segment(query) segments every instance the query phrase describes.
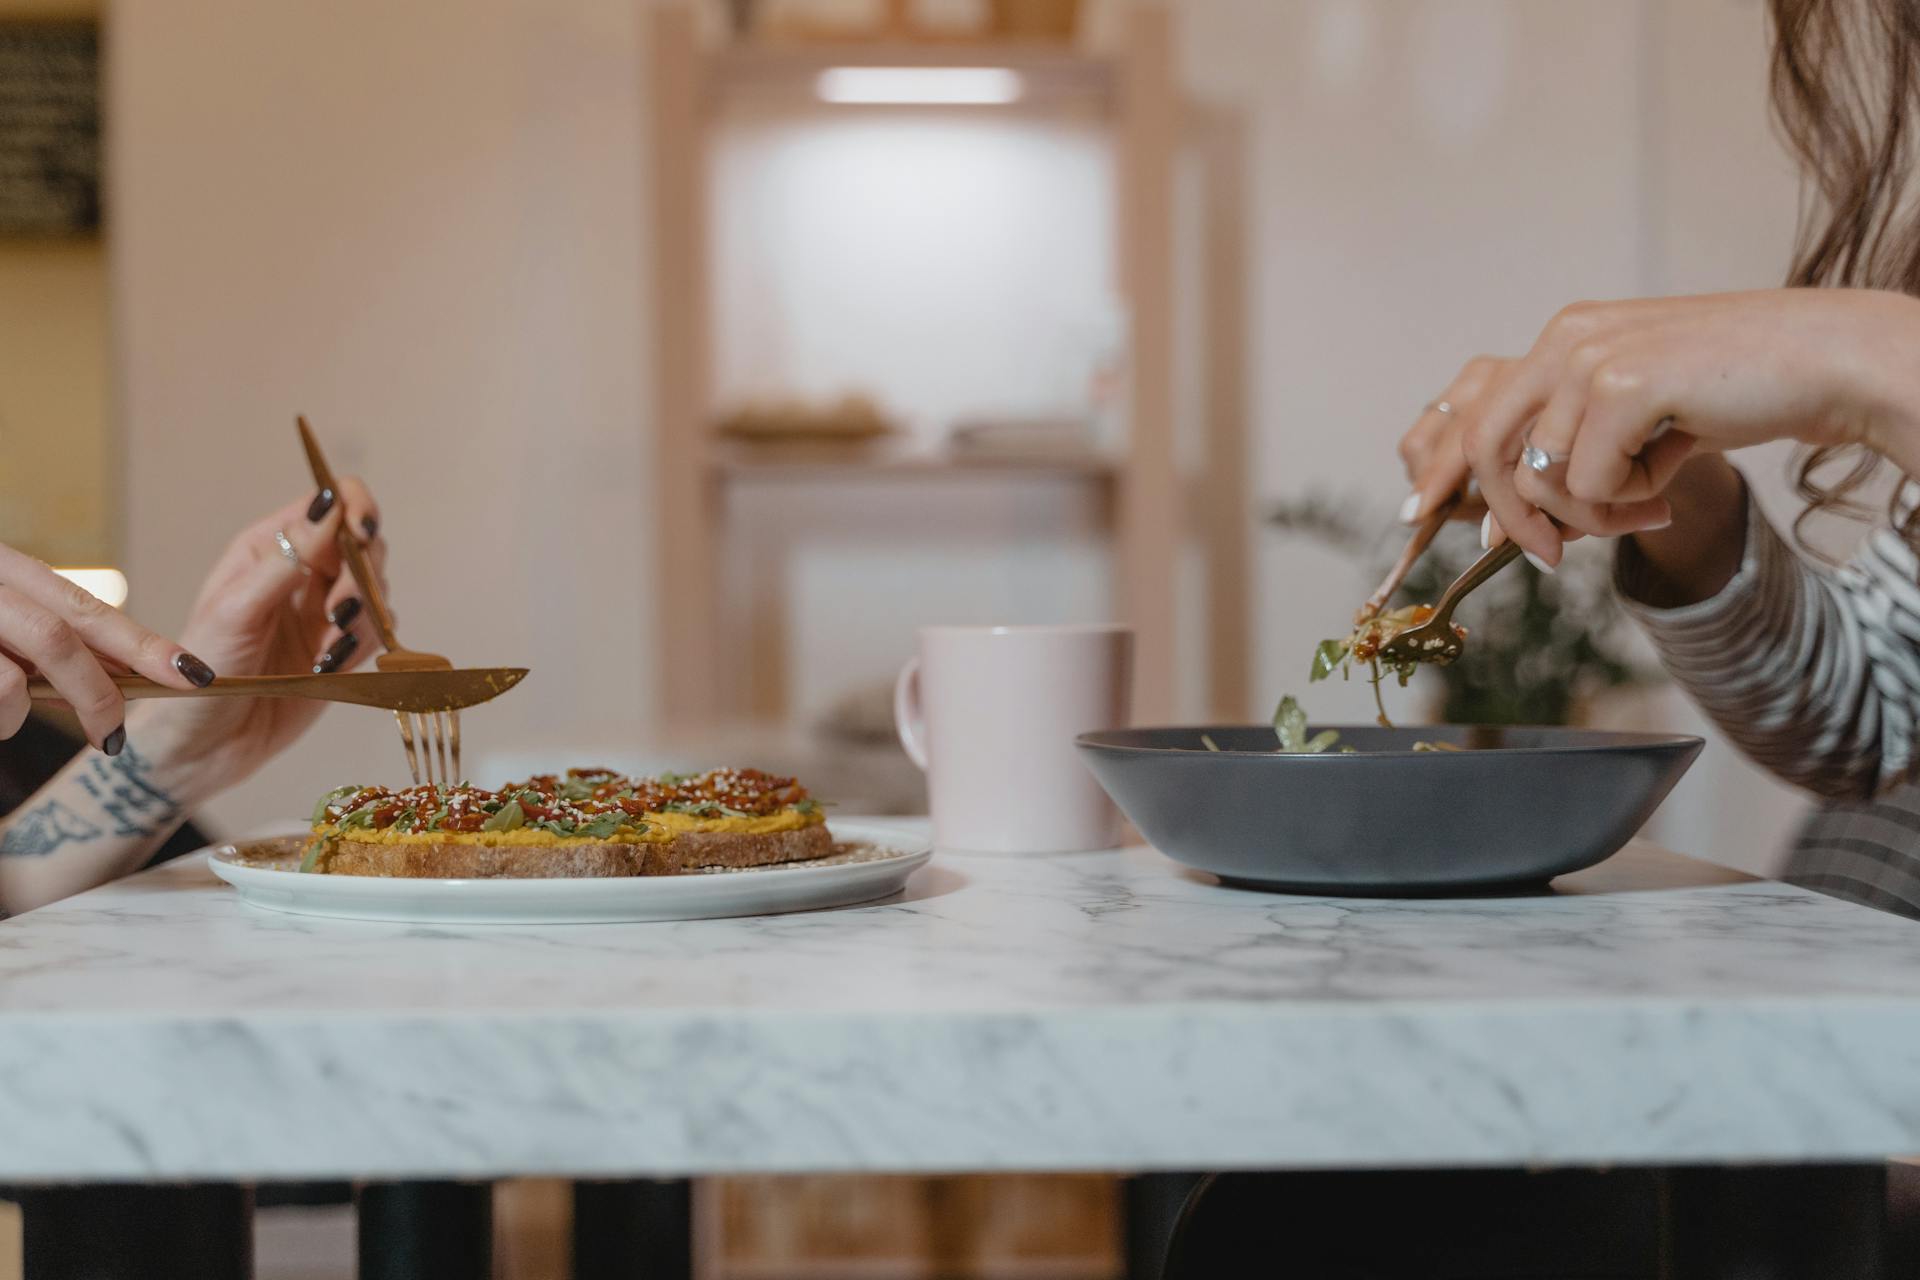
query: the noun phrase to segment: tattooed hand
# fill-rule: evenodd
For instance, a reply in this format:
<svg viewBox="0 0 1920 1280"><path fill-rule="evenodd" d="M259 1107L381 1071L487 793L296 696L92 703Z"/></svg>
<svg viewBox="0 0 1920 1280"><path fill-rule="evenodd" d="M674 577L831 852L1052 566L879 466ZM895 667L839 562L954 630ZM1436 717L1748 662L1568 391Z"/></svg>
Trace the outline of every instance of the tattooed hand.
<svg viewBox="0 0 1920 1280"><path fill-rule="evenodd" d="M137 868L179 827L188 809L249 775L303 732L320 713L321 703L268 699L188 699L143 701L121 724L117 691L94 666L112 696L112 707L75 704L93 738L108 754L83 753L0 825L0 917L86 889ZM374 572L383 572L386 554L372 497L357 479L345 479L338 491L306 496L241 531L211 571L181 635L196 658L145 632L97 601L84 608L68 600L86 624L72 623L69 634L40 623L47 635L84 639L94 654L141 653L137 640L172 664L164 670L130 662L145 675L169 674L174 684L205 684L216 670L224 675L350 669L371 650L370 617L360 602L360 587L344 569L337 539L343 527L365 544ZM10 563L0 556L0 712L7 711L4 664ZM0 718L0 737L17 726Z"/></svg>

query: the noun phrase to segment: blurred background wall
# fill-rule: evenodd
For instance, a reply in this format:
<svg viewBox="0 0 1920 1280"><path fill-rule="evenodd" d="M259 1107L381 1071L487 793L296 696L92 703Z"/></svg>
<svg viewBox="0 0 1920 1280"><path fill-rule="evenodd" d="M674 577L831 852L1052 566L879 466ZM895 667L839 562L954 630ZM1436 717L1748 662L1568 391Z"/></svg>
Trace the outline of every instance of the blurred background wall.
<svg viewBox="0 0 1920 1280"><path fill-rule="evenodd" d="M108 564L117 550L120 530L116 501L119 460L109 406L114 373L110 356L105 251L98 237L61 238L34 236L0 240L0 541L33 547L38 554L66 565ZM98 17L98 0L0 0L0 20L92 21Z"/></svg>
<svg viewBox="0 0 1920 1280"><path fill-rule="evenodd" d="M132 0L108 7L112 343L103 345L84 271L26 316L0 248L0 387L75 371L65 402L0 390L0 428L100 432L99 387L112 385L123 454L115 535L137 614L161 627L177 624L205 566L235 527L306 486L290 420L309 413L343 467L371 476L382 496L408 643L475 661L524 661L537 671L523 692L468 720L475 738L543 743L569 725L598 742L650 730L649 626L656 609L642 471L650 457L643 32L633 0L414 0L410 4ZM1250 144L1251 485L1257 504L1313 492L1352 496L1385 519L1404 493L1391 444L1469 355L1521 350L1556 307L1576 298L1773 284L1784 271L1797 190L1764 114L1764 12L1757 0L1178 0L1184 81L1191 96L1245 113ZM1045 411L1079 384L1068 370L1100 333L1102 245L1064 241L1110 180L1098 146L1067 128L1041 140L973 128L951 162L886 135L807 139L745 121L722 153L715 189L741 193L718 234L763 250L721 276L717 367L743 395L767 379L831 389L857 357L903 375L893 397L928 419L968 408ZM1108 605L1079 511L1042 496L907 496L939 543L888 542L864 533L875 498L832 492L758 502L748 518L795 546L792 641L806 711L891 673L916 619L1099 615ZM1360 566L1311 544L1250 530L1256 546L1256 715L1302 680L1303 655L1366 586ZM1767 865L1796 802L1716 746L1663 816L1662 835L1676 845L1750 867ZM232 823L287 815L320 783L399 763L390 728L375 718L332 715L305 749L220 804ZM922 216L945 201L963 229L965 293L940 293L956 264L901 261L859 234L878 211ZM844 224L782 184L798 166L848 164L856 152L915 180L893 207L848 181ZM832 346L770 346L762 309L823 300L838 306ZM777 259L781 230L805 218L841 226L844 255L826 264ZM873 280L904 280L928 296L911 324L867 302ZM1603 717L1687 724L1679 699L1661 693L1602 711ZM1359 685L1315 690L1318 716L1366 716ZM846 613L893 601L848 638ZM955 347L947 368L925 368L929 341Z"/></svg>

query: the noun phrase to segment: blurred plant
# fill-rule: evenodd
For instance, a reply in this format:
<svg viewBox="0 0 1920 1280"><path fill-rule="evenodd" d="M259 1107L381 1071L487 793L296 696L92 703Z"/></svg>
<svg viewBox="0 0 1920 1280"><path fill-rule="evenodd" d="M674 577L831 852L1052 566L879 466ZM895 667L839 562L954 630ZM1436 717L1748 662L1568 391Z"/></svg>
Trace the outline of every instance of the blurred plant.
<svg viewBox="0 0 1920 1280"><path fill-rule="evenodd" d="M1442 691L1441 720L1461 724L1567 724L1574 718L1581 703L1607 689L1651 682L1657 673L1638 659L1633 628L1614 599L1611 586L1611 545L1591 538L1570 544L1557 574L1543 574L1521 559L1469 596L1456 618L1470 630L1465 655L1453 665L1421 674L1419 680L1435 682ZM1371 568L1370 579L1382 577L1405 541L1399 526L1384 518L1369 518L1362 504L1315 495L1278 504L1267 513L1270 527L1311 538L1350 555ZM1432 603L1481 552L1473 526L1457 523L1443 530L1396 595L1397 604ZM1328 635L1343 633L1364 589L1326 621Z"/></svg>

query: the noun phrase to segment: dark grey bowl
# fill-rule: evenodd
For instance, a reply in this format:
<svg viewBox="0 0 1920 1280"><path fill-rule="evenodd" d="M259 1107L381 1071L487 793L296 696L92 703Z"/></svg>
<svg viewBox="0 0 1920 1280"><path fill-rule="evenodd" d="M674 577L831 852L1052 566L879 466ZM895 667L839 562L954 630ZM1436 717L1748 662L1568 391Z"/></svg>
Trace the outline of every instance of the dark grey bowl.
<svg viewBox="0 0 1920 1280"><path fill-rule="evenodd" d="M1335 726L1354 754L1286 755L1273 752L1274 734L1267 726L1196 726L1103 731L1080 735L1075 744L1100 784L1153 846L1171 858L1237 885L1303 893L1416 896L1536 885L1603 861L1630 840L1688 769L1704 745L1700 737L1540 727L1503 728ZM1414 752L1416 740L1447 741L1475 749L1458 752ZM1222 749L1209 752L1199 740L1204 732Z"/></svg>

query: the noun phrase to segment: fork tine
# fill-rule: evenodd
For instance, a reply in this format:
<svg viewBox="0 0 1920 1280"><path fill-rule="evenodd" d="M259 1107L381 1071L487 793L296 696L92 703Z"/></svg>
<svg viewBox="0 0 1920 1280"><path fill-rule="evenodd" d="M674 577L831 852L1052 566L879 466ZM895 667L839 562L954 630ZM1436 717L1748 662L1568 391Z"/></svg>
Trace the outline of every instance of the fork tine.
<svg viewBox="0 0 1920 1280"><path fill-rule="evenodd" d="M415 731L421 759L421 770L424 782L433 783L436 779L430 733L431 721L428 715L422 713L413 717Z"/></svg>
<svg viewBox="0 0 1920 1280"><path fill-rule="evenodd" d="M420 765L417 755L410 713L395 710L394 715L399 728L413 785L420 785L422 781Z"/></svg>
<svg viewBox="0 0 1920 1280"><path fill-rule="evenodd" d="M459 710L453 710L447 713L450 728L452 775L448 785L458 785L463 779L461 760L460 716Z"/></svg>
<svg viewBox="0 0 1920 1280"><path fill-rule="evenodd" d="M450 734L445 711L434 712L438 748L443 785L453 785L451 757Z"/></svg>
<svg viewBox="0 0 1920 1280"><path fill-rule="evenodd" d="M424 712L420 715L423 743L427 744L427 758L426 769L430 780L438 780L444 776L443 750L438 713Z"/></svg>

